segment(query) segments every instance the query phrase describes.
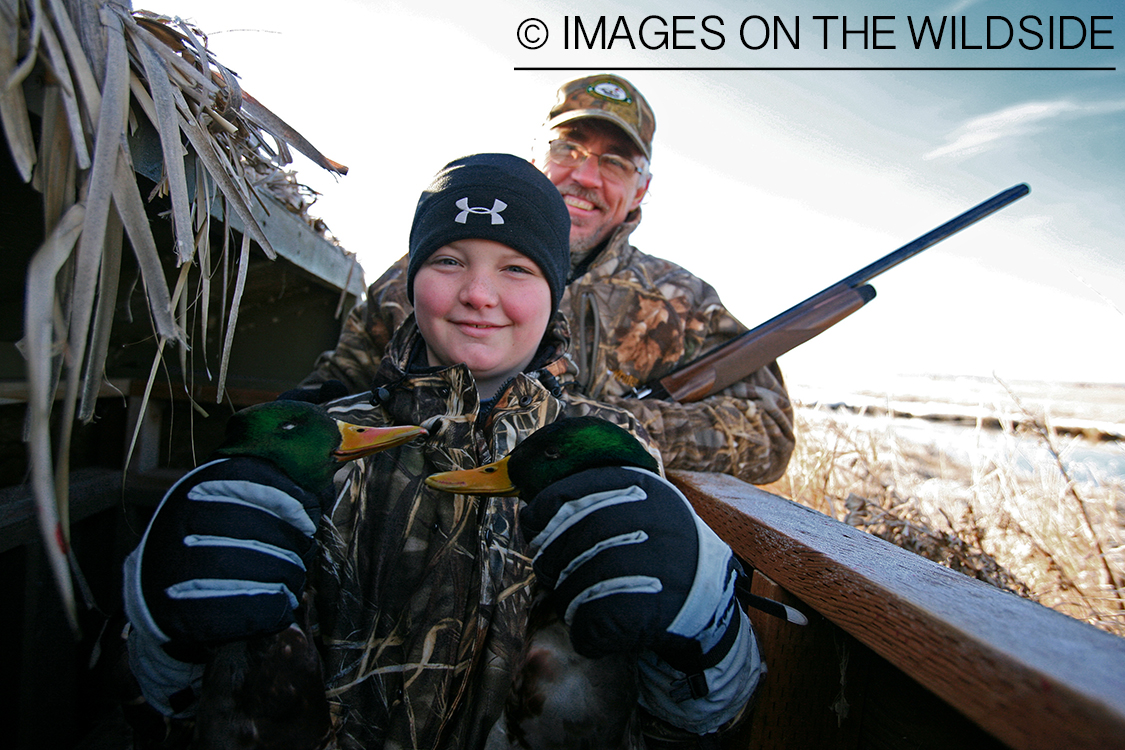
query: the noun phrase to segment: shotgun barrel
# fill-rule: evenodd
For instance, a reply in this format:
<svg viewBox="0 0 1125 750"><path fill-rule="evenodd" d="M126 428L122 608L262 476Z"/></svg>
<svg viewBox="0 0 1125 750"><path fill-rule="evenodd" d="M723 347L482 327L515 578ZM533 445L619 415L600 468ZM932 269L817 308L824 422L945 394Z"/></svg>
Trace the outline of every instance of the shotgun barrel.
<svg viewBox="0 0 1125 750"><path fill-rule="evenodd" d="M1031 191L1027 183L1020 183L997 194L778 315L666 375L634 389L631 395L638 398L653 398L686 402L697 401L725 388L773 361L779 356L812 338L854 312L875 297L875 290L868 281L1017 200Z"/></svg>

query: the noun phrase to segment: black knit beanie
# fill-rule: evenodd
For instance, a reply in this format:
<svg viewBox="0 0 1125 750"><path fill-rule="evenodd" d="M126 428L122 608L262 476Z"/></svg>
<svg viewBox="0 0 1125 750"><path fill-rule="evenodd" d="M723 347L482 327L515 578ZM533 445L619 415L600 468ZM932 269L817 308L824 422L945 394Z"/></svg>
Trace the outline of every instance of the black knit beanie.
<svg viewBox="0 0 1125 750"><path fill-rule="evenodd" d="M538 265L551 288L553 311L557 311L570 267L569 248L570 217L560 193L547 177L526 160L509 154L477 154L452 161L438 173L419 199L409 239L409 259L407 281L408 297L413 304L413 283L419 269L437 249L460 239L486 239L501 243L524 254Z"/></svg>

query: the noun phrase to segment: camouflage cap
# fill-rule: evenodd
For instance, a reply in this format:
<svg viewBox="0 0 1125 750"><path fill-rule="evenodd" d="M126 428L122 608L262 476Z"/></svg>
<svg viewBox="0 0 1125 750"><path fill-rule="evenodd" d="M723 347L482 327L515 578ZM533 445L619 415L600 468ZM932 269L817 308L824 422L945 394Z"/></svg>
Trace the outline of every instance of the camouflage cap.
<svg viewBox="0 0 1125 750"><path fill-rule="evenodd" d="M650 106L641 93L626 79L610 74L601 74L577 79L563 84L558 91L558 100L549 113L546 127L553 128L576 119L587 118L597 118L606 120L620 127L638 147L647 159L651 159L651 148L655 127L655 116Z"/></svg>

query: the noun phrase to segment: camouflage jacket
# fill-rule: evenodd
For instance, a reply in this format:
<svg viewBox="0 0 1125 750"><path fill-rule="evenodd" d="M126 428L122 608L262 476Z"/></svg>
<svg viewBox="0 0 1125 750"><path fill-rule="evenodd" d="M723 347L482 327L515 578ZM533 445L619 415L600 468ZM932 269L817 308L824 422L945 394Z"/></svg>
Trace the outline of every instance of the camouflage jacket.
<svg viewBox="0 0 1125 750"><path fill-rule="evenodd" d="M323 562L309 581L314 590L316 626L324 649L329 696L333 704L340 748L479 748L501 711L511 678L510 670L523 645L532 571L519 530L516 498L451 495L428 488L421 480L430 473L476 466L505 455L529 433L563 415L596 414L646 436L630 414L584 399L565 397L548 371L561 369L559 357L566 345L566 324L559 317L549 331L545 370L517 375L483 419L473 378L464 365L407 373L413 347L421 341L411 316L395 335L373 380L376 390L332 402L330 413L358 425L415 424L428 428L428 438L351 463L341 491L319 533Z"/></svg>
<svg viewBox="0 0 1125 750"><path fill-rule="evenodd" d="M758 485L774 481L784 473L794 446L793 413L780 370L775 362L711 397L689 404L631 398L626 395L633 386L654 380L747 330L722 304L714 288L678 265L643 253L629 244L629 237L642 219L638 208L593 258L571 257L575 273L560 303L574 337L573 356L560 380L569 391L630 411L658 442L667 468L728 473ZM348 316L335 351L323 354L306 384L338 378L353 392L368 389L380 358L395 328L411 311L405 290L406 264L405 256L369 287L367 298Z"/></svg>

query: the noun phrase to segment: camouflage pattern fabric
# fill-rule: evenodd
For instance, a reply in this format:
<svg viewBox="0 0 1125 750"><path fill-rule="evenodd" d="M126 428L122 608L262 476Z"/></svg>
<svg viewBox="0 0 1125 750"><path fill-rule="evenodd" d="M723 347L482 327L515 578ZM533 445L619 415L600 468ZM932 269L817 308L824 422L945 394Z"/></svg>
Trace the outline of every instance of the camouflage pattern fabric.
<svg viewBox="0 0 1125 750"><path fill-rule="evenodd" d="M328 409L335 416L361 425L418 424L430 431L428 438L349 464L343 489L319 533L323 562L310 581L315 590L316 628L324 648L329 696L334 708L338 743L341 748L433 749L481 747L505 700L514 662L522 649L533 573L518 529L517 498L453 495L429 489L422 481L430 473L477 466L506 454L528 434L565 414L593 413L623 425L648 440L630 414L580 398L562 400L551 393L552 378L537 372L520 374L509 384L490 413L478 424L479 398L471 375L463 365L406 374L411 349L421 341L411 316L394 337L374 380L382 389L333 402ZM558 317L548 334L554 368L566 344L566 323Z"/></svg>
<svg viewBox="0 0 1125 750"><path fill-rule="evenodd" d="M631 387L654 380L747 330L722 305L715 289L679 266L641 252L627 242L642 218L639 208L614 233L603 250L594 257L587 270L570 283L560 305L574 337L574 349L565 374L560 378L569 392L628 410L637 417L660 447L667 468L728 473L758 485L777 480L784 472L794 448L793 412L778 364L763 368L717 394L693 404L626 398ZM405 289L406 262L404 257L369 287L367 299L349 315L335 351L323 354L306 384L339 379L354 392L368 389L381 356L394 330L410 312ZM581 268L588 259L575 255L571 267Z"/></svg>

